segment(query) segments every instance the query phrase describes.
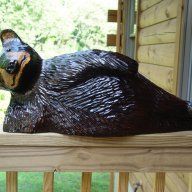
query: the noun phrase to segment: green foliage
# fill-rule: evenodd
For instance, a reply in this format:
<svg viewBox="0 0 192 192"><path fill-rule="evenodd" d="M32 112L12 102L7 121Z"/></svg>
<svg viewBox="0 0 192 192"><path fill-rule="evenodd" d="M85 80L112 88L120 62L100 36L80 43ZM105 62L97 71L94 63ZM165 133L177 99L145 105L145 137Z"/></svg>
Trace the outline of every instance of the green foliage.
<svg viewBox="0 0 192 192"><path fill-rule="evenodd" d="M0 24L1 22L0 30L7 28L10 28L16 31L21 37L23 39L38 51L43 57L50 57L59 54L87 49L99 48L100 49L106 49L106 34L114 28L107 24L107 9L110 8L108 3L104 3L100 0L78 0L80 1L72 0L37 0L18 0L20 1L12 0L0 0ZM111 2L115 2L115 0L111 0Z"/></svg>
<svg viewBox="0 0 192 192"><path fill-rule="evenodd" d="M0 30L10 28L16 31L20 37L34 48L44 58L49 58L61 54L77 51L88 49L100 49L113 50L113 48L106 48L106 34L115 32L116 24L107 24L107 10L116 8L117 0L110 0L106 1L100 0L40 0L0 0L0 24L1 22ZM9 102L10 97L7 93L0 91L0 125L3 119L5 111Z"/></svg>

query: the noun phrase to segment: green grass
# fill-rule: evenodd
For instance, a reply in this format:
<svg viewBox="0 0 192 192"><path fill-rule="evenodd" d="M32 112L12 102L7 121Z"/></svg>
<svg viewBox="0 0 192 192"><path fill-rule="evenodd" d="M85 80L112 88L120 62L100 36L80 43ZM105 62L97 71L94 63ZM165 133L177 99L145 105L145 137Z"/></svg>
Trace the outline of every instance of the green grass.
<svg viewBox="0 0 192 192"><path fill-rule="evenodd" d="M67 172L65 173L55 173L54 184L54 191L57 192L78 192L80 191L81 179L81 173L72 173ZM43 184L43 173L34 173L28 172L30 173L19 173L19 180L18 184L19 192L38 192L42 191ZM93 173L92 182L92 186L91 191L94 192L108 192L109 190L109 173ZM2 192L6 191L5 186L6 186L5 181L5 173L0 173L0 192Z"/></svg>

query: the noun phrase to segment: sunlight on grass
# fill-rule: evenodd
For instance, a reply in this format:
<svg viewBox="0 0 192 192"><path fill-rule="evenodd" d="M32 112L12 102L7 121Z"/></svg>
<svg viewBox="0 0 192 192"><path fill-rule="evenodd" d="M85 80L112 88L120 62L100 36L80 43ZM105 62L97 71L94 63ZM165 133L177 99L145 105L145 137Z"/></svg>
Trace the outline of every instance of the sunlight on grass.
<svg viewBox="0 0 192 192"><path fill-rule="evenodd" d="M67 172L65 173L55 173L54 184L54 191L57 192L76 192L80 191L81 183L81 173ZM34 173L30 172L25 173L23 172L19 172L18 183L18 191L23 192L38 192L42 191L43 185L43 173L35 172ZM109 190L109 173L93 173L91 191L94 192L108 192ZM4 172L0 174L0 192L6 191L5 187L6 185L5 179L6 175Z"/></svg>
<svg viewBox="0 0 192 192"><path fill-rule="evenodd" d="M6 178L5 172L0 172L0 192L2 192L6 191L6 187L5 176Z"/></svg>

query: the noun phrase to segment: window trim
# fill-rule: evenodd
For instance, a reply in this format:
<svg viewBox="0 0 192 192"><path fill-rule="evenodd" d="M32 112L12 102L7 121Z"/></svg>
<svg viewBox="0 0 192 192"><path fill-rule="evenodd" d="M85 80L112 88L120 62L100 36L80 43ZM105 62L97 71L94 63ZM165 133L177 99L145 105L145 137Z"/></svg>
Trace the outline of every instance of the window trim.
<svg viewBox="0 0 192 192"><path fill-rule="evenodd" d="M133 58L134 58L135 42L135 35L132 30L132 28L134 24L135 10L135 0L128 0L124 2L124 7L125 13L124 11L125 17L125 24L124 22L125 28L125 46L125 54L130 57Z"/></svg>
<svg viewBox="0 0 192 192"><path fill-rule="evenodd" d="M180 59L181 64L179 78L179 91L178 93L181 98L187 100L192 100L192 18L192 1L190 0L185 0L183 27L182 36L181 56L181 61Z"/></svg>

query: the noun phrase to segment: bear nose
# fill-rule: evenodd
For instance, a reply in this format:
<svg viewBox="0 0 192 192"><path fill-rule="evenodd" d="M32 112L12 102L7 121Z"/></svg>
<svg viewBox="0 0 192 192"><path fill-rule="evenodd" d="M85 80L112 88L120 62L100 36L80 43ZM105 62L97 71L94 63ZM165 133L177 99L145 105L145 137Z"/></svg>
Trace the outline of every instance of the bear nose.
<svg viewBox="0 0 192 192"><path fill-rule="evenodd" d="M10 74L16 74L19 70L19 64L17 60L13 60L15 61L11 61L8 65L5 70Z"/></svg>

